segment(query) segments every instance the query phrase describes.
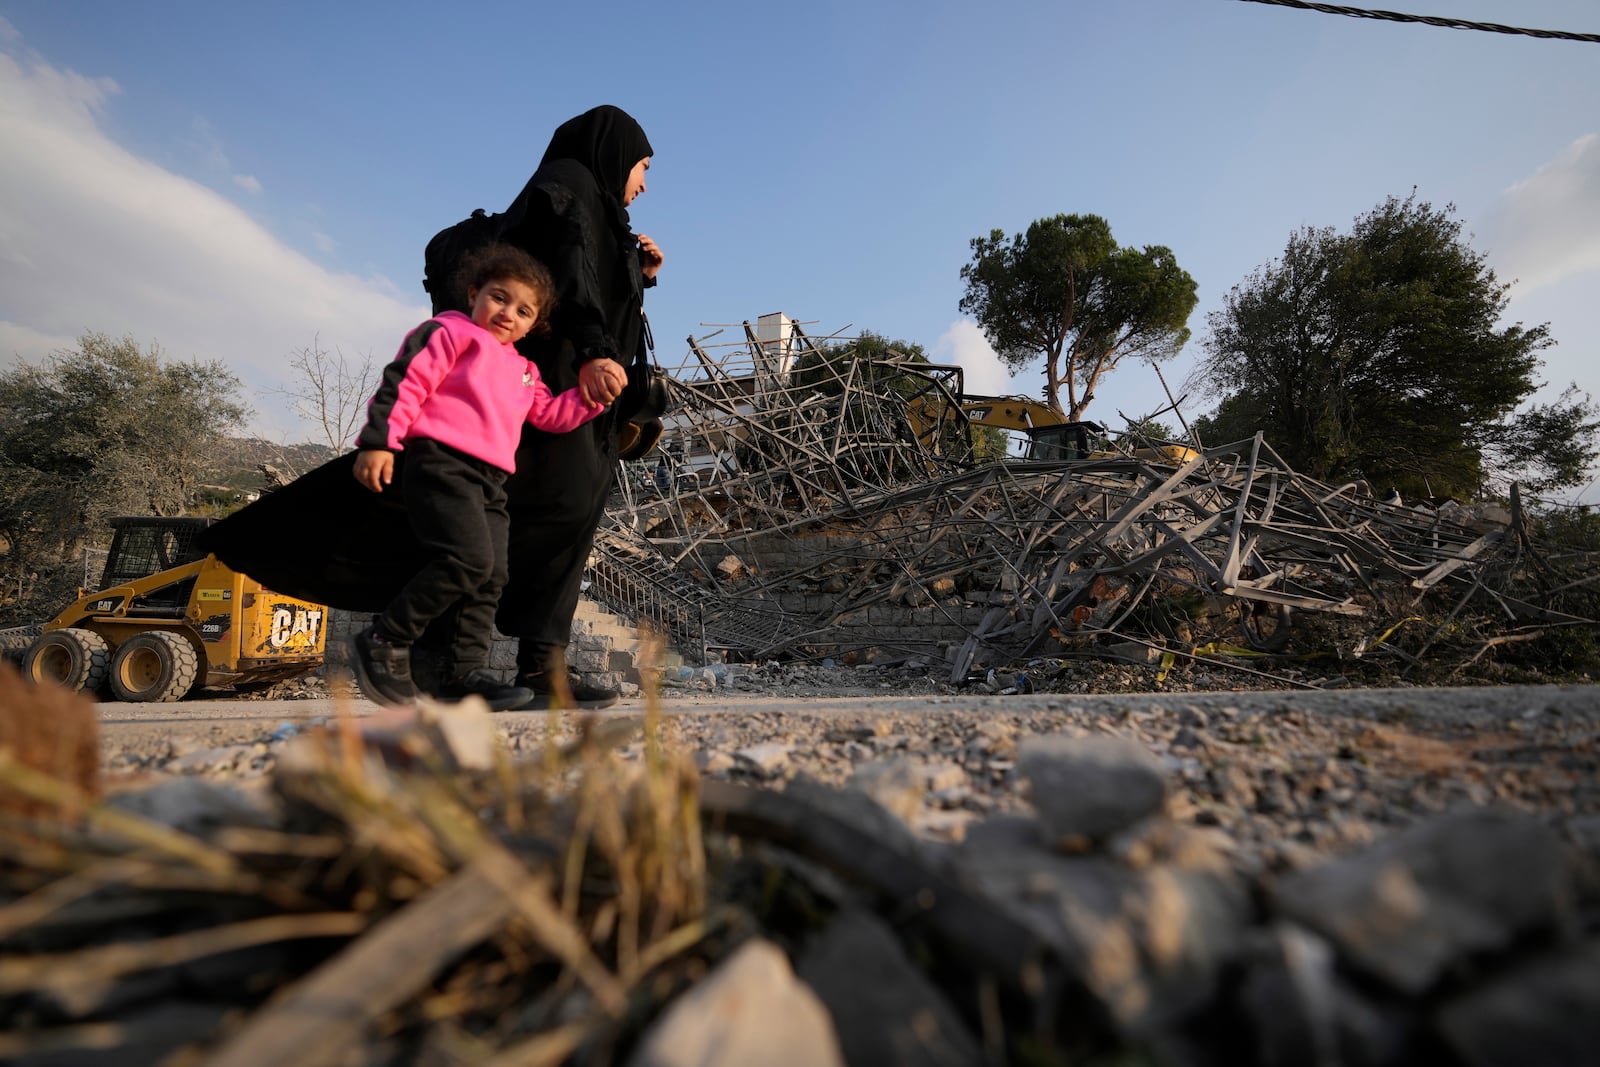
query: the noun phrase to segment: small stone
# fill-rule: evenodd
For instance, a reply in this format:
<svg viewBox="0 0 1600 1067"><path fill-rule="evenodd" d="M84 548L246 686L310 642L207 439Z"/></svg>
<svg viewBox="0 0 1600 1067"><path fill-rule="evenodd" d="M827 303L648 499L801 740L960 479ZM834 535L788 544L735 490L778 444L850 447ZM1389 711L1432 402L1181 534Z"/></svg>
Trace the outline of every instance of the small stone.
<svg viewBox="0 0 1600 1067"><path fill-rule="evenodd" d="M421 721L435 728L456 765L466 770L479 772L491 770L495 765L497 746L497 729L487 704L482 697L473 696L455 703L443 703L423 697L417 703Z"/></svg>
<svg viewBox="0 0 1600 1067"><path fill-rule="evenodd" d="M1081 738L1054 735L1027 739L1019 749L1018 772L1029 785L1029 795L1049 833L1056 838L1082 837L1098 841L1161 810L1167 791L1162 766L1146 748L1128 739L1101 736Z"/></svg>
<svg viewBox="0 0 1600 1067"><path fill-rule="evenodd" d="M963 786L967 783L967 773L962 767L952 762L947 761L939 763L925 763L920 766L927 789L936 792Z"/></svg>
<svg viewBox="0 0 1600 1067"><path fill-rule="evenodd" d="M750 1067L845 1067L837 1036L828 1012L808 986L796 978L783 951L771 942L757 937L745 943L703 980L675 1000L646 1032L628 1062L629 1067Z"/></svg>
<svg viewBox="0 0 1600 1067"><path fill-rule="evenodd" d="M919 814L927 790L926 777L917 763L910 758L901 758L867 765L858 769L849 781L850 787L865 794L908 824Z"/></svg>
<svg viewBox="0 0 1600 1067"><path fill-rule="evenodd" d="M695 760L702 773L709 774L725 774L733 768L736 764L734 757L722 751L701 749L696 753Z"/></svg>
<svg viewBox="0 0 1600 1067"><path fill-rule="evenodd" d="M733 756L739 764L762 775L770 777L779 774L788 764L790 756L794 749L794 745L772 742L744 747L736 751Z"/></svg>

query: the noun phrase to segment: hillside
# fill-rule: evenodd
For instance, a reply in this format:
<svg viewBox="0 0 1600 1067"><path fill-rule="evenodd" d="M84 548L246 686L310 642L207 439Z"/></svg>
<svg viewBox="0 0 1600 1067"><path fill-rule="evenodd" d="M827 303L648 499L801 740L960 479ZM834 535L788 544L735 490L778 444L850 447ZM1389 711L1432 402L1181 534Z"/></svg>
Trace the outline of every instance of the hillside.
<svg viewBox="0 0 1600 1067"><path fill-rule="evenodd" d="M257 437L230 437L222 441L204 475L208 488L214 497L232 496L241 493L258 492L270 485L273 472L286 482L332 458L335 453L326 445L311 443L286 444Z"/></svg>

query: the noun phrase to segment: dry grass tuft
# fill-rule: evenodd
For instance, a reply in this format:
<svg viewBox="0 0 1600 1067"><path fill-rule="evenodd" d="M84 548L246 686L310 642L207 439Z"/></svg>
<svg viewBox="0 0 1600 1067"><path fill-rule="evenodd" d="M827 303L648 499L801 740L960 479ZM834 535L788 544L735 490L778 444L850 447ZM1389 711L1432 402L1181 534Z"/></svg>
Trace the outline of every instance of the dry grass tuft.
<svg viewBox="0 0 1600 1067"><path fill-rule="evenodd" d="M95 702L84 695L54 686L29 685L10 664L0 660L0 811L23 816L52 811L55 805L34 795L37 790L20 789L10 782L14 767L33 771L68 790L74 797L91 798L98 795L98 725Z"/></svg>
<svg viewBox="0 0 1600 1067"><path fill-rule="evenodd" d="M497 742L484 769L471 771L434 714L366 724L348 715L285 746L272 784L282 815L276 827L222 826L202 839L127 814L94 799L92 773L58 780L49 775L82 768L82 733L10 726L35 756L0 756L0 789L29 807L25 819L14 805L3 829L14 845L0 865L0 1058L83 1043L134 1049L140 1031L124 1021L150 1009L140 989L165 988L164 1008L175 998L217 1010L195 1014L213 1024L169 1037L161 1052L169 1063L314 1065L411 1058L431 1048L453 1063L600 1061L690 972L697 973L718 920L709 917L696 771L660 737L659 706L647 698L649 756L643 767L626 765L614 750L640 728L584 717L571 744L549 742L539 757L515 763ZM235 978L192 989L182 977L198 967ZM56 703L60 695L38 690L23 697Z"/></svg>

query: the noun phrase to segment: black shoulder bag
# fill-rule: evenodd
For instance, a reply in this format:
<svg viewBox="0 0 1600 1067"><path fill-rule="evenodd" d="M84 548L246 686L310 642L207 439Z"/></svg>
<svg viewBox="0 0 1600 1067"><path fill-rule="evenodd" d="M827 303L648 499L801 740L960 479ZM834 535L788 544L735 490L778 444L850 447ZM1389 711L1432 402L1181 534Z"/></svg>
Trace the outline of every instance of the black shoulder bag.
<svg viewBox="0 0 1600 1067"><path fill-rule="evenodd" d="M625 421L620 433L619 457L625 460L641 459L654 448L664 432L660 418L672 408L670 380L656 362L653 338L647 317L641 308L641 339L633 361L626 367L628 381L617 401L617 411Z"/></svg>

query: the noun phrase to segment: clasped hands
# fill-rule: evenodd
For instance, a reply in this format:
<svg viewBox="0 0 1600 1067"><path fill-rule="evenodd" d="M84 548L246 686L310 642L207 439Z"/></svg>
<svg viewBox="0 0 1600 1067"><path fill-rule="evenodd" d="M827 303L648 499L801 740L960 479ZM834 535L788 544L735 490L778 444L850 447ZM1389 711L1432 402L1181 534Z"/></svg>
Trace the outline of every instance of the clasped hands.
<svg viewBox="0 0 1600 1067"><path fill-rule="evenodd" d="M618 397L627 383L626 373L621 364L609 358L598 358L580 365L578 388L584 399L592 403L609 404ZM394 469L394 454L386 449L362 449L357 455L353 472L356 481L370 491L378 493L391 483Z"/></svg>
<svg viewBox="0 0 1600 1067"><path fill-rule="evenodd" d="M581 363L578 373L578 388L581 396L590 403L610 404L620 395L627 383L626 373L621 363L609 358L598 358Z"/></svg>

